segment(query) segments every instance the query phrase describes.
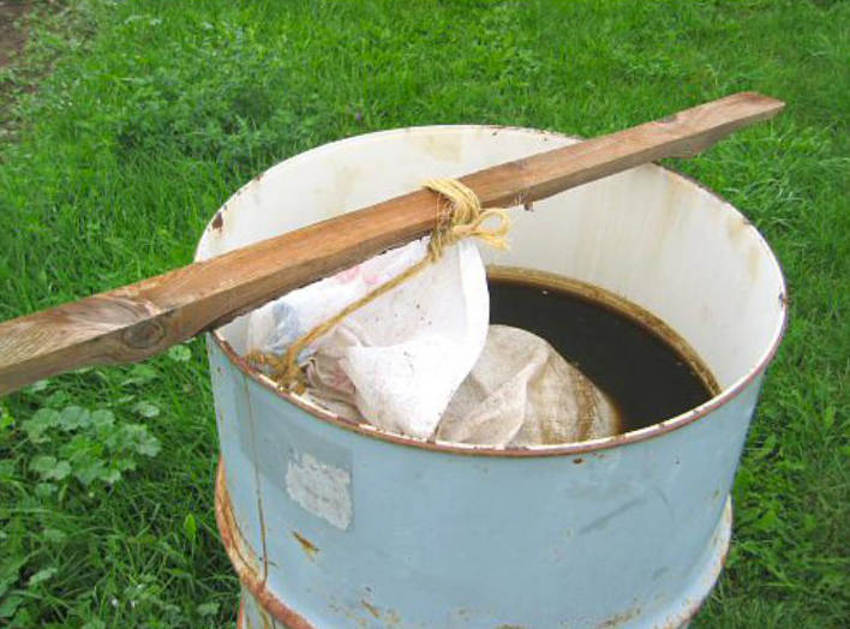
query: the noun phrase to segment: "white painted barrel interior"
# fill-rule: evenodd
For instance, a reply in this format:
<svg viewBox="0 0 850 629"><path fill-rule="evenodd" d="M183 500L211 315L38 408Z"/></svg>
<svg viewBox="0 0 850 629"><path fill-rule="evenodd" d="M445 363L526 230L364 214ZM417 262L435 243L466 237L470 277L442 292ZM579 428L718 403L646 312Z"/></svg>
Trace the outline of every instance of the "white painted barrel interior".
<svg viewBox="0 0 850 629"><path fill-rule="evenodd" d="M760 364L780 336L783 320L783 282L780 268L764 240L739 211L692 181L654 165L645 165L536 203L531 212L516 209L512 214L511 250L504 252L483 251L487 262L543 270L598 285L649 310L677 331L707 364L724 390L743 378ZM557 134L524 129L477 126L440 126L388 131L325 145L278 164L242 188L224 205L222 229L207 228L197 250L197 259L203 259L410 191L430 177L457 176L488 166L577 141ZM245 318L225 326L220 333L238 352L244 349Z"/></svg>

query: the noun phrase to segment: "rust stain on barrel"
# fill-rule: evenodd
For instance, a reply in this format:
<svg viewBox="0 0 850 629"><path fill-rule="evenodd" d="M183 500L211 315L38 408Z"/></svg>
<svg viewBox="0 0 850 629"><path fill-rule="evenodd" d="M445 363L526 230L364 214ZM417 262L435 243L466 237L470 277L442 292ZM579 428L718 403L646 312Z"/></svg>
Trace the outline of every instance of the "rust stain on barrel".
<svg viewBox="0 0 850 629"><path fill-rule="evenodd" d="M365 600L361 600L362 605L374 618L379 619L380 617L380 610L376 607Z"/></svg>
<svg viewBox="0 0 850 629"><path fill-rule="evenodd" d="M215 216L211 224L212 228L216 230L220 230L223 226L223 219L221 211L218 211Z"/></svg>
<svg viewBox="0 0 850 629"><path fill-rule="evenodd" d="M216 509L222 535L222 541L226 549L234 553L245 566L255 574L259 574L259 564L256 554L244 538L240 527L233 514L230 500L223 481L218 488L222 498L216 505Z"/></svg>
<svg viewBox="0 0 850 629"><path fill-rule="evenodd" d="M292 535L301 546L308 558L314 561L320 550L318 547L305 537L296 531L292 531Z"/></svg>
<svg viewBox="0 0 850 629"><path fill-rule="evenodd" d="M259 561L240 531L234 515L227 490L224 469L220 458L216 480L215 514L223 545L242 585L265 611L269 613L274 621L282 623L289 629L317 629L314 625L286 605L267 589L267 584L260 574Z"/></svg>
<svg viewBox="0 0 850 629"><path fill-rule="evenodd" d="M641 611L641 607L636 607L626 611L615 615L598 625L598 629L610 629L627 625L633 619L640 615Z"/></svg>

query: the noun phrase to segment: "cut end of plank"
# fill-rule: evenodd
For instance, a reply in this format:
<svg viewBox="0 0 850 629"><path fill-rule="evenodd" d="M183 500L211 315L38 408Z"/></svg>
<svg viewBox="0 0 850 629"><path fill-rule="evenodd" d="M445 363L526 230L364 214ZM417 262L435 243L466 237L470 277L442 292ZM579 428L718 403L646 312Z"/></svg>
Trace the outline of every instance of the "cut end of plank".
<svg viewBox="0 0 850 629"><path fill-rule="evenodd" d="M729 98L738 98L749 103L754 106L757 106L771 113L768 115L774 115L780 112L785 106L785 102L777 99L757 92L748 91L735 94Z"/></svg>
<svg viewBox="0 0 850 629"><path fill-rule="evenodd" d="M674 128L682 125L707 126L702 133L693 133L683 138L676 144L671 144L668 148L667 157L691 158L711 147L723 138L737 130L757 122L769 119L780 113L785 106L783 101L755 92L740 92L658 120L650 124L662 129L667 127Z"/></svg>

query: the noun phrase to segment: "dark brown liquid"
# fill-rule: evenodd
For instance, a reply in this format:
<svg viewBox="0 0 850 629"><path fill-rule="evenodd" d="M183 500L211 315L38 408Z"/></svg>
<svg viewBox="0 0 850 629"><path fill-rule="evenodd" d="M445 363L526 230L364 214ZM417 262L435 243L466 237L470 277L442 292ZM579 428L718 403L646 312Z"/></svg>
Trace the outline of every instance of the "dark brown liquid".
<svg viewBox="0 0 850 629"><path fill-rule="evenodd" d="M685 357L659 334L634 317L607 303L595 300L593 296L537 280L533 283L515 279L504 279L497 275L490 278L491 322L525 329L545 339L567 360L583 371L619 408L622 414L624 431L635 430L675 416L710 399L716 389L709 372L693 357ZM645 312L631 305L629 310Z"/></svg>

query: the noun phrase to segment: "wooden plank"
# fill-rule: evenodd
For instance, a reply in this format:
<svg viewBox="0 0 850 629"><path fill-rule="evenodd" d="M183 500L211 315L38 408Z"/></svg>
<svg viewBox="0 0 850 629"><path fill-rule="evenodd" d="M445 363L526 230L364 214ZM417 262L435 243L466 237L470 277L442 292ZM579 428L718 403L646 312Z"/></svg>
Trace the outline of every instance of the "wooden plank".
<svg viewBox="0 0 850 629"><path fill-rule="evenodd" d="M435 193L419 190L337 217L130 285L0 324L0 395L42 378L88 365L140 361L204 331L218 326L282 294L429 233L434 226L440 202ZM475 172L460 179L477 193L484 207L521 205L662 157L693 156L735 130L779 113L784 103L755 93L739 93L636 127Z"/></svg>

